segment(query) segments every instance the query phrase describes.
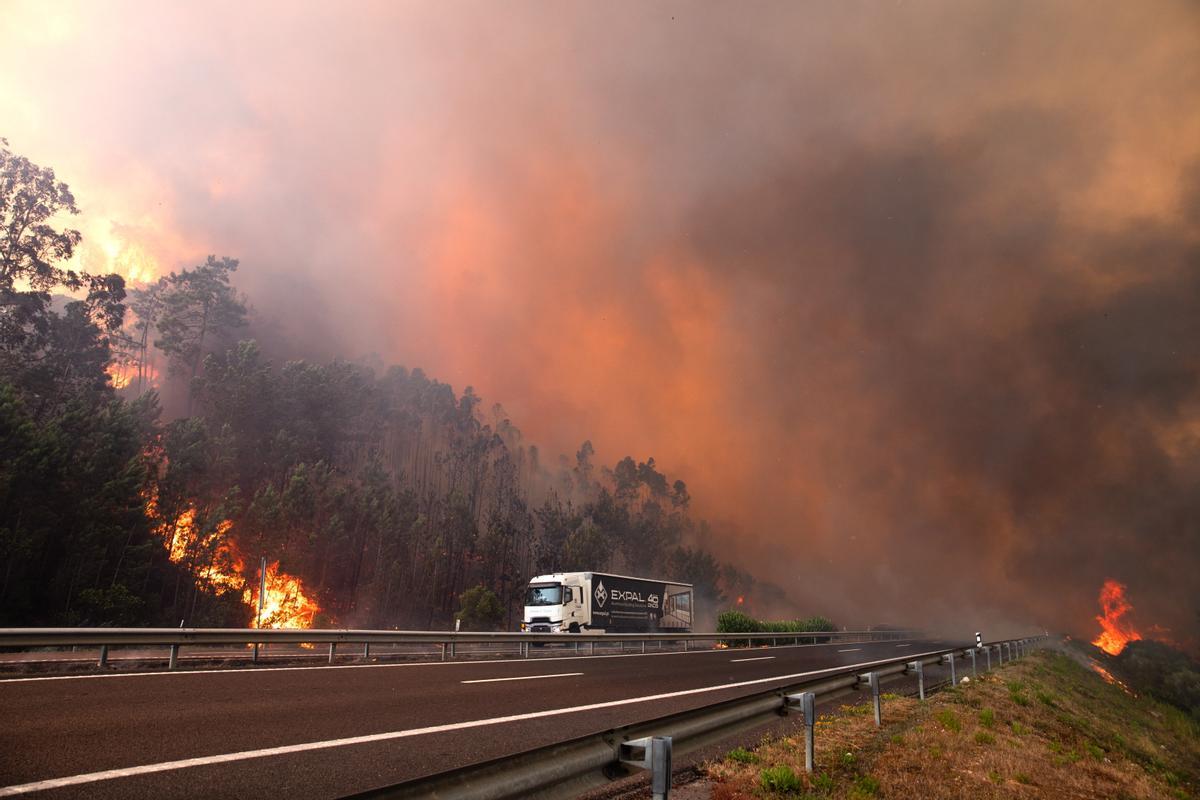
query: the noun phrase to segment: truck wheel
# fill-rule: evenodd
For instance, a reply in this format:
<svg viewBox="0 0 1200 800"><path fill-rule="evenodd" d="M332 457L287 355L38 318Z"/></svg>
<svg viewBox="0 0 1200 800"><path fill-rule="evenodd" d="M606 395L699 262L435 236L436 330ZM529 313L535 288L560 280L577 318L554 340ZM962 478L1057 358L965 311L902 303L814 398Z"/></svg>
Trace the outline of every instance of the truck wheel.
<svg viewBox="0 0 1200 800"><path fill-rule="evenodd" d="M580 633L579 623L571 623L569 627L569 632L577 634Z"/></svg>

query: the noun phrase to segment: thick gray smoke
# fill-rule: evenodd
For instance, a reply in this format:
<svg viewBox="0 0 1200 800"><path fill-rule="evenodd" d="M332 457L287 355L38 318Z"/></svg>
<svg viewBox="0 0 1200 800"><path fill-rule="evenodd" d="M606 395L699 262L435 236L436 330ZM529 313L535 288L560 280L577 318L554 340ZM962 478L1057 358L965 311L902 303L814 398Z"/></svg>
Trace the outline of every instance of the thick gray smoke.
<svg viewBox="0 0 1200 800"><path fill-rule="evenodd" d="M718 519L717 554L780 583L803 610L851 622L931 620L953 628L1034 623L1092 635L1098 588L1107 576L1127 582L1137 625L1163 625L1177 641L1195 635L1200 604L1200 386L1200 11L1193 3L1004 2L886 4L356 4L349 7L230 3L184 6L8 3L0 39L0 123L14 150L56 168L82 201L90 264L161 273L217 251L241 258L239 278L268 334L295 355L368 357L409 364L503 404L532 441L567 454L591 437L603 460L647 455L691 486L699 513Z"/></svg>

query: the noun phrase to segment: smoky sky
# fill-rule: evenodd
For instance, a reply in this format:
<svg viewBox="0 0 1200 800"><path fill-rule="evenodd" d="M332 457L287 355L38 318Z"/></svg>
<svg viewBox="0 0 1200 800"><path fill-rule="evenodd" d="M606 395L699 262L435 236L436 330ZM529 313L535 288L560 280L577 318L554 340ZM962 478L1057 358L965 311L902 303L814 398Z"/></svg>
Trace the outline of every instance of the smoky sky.
<svg viewBox="0 0 1200 800"><path fill-rule="evenodd" d="M237 282L253 301L260 328L287 342L293 356L376 358L409 365L502 404L529 440L551 453L573 453L589 437L603 460L647 456L690 485L699 513L716 520L716 554L781 585L800 609L853 623L926 621L951 627L1043 625L1090 636L1104 578L1127 582L1137 623L1185 641L1198 629L1200 551L1200 12L1193 3L476 3L29 4L8 2L0 38L0 130L14 150L56 168L81 201L85 265L158 274L218 252L242 259Z"/></svg>

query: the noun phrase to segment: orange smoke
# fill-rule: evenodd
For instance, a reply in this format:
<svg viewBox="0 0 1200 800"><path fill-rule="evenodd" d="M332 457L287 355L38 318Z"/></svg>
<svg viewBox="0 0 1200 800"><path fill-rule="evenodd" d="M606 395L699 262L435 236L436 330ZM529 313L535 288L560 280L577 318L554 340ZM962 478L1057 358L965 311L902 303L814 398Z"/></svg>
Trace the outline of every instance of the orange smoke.
<svg viewBox="0 0 1200 800"><path fill-rule="evenodd" d="M212 587L227 590L241 590L243 602L256 613L251 627L270 628L307 628L312 626L315 615L320 609L319 604L307 594L300 579L279 570L279 561L274 562L267 567L262 612L258 613L261 577L246 572L246 560L230 537L233 526L232 520L223 520L208 534L201 533L196 526L196 508L190 505L170 521L160 521L158 517L157 492L152 489L146 495L146 513L167 550L172 563L189 563L196 578ZM206 553L208 562L201 566Z"/></svg>
<svg viewBox="0 0 1200 800"><path fill-rule="evenodd" d="M1125 597L1126 586L1112 579L1107 579L1102 587L1099 598L1104 613L1096 618L1102 629L1101 634L1091 643L1111 655L1119 655L1130 641L1141 640L1142 636L1130 623L1122 620L1123 615L1132 610L1132 606Z"/></svg>

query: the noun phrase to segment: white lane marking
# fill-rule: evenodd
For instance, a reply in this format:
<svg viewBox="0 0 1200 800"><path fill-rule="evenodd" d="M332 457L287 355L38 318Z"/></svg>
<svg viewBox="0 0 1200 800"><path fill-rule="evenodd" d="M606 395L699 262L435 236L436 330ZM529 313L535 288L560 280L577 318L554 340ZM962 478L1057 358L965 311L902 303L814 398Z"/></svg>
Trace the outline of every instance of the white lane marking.
<svg viewBox="0 0 1200 800"><path fill-rule="evenodd" d="M745 658L735 659L731 659L730 663L750 662L753 661L770 660L776 658L775 656L764 656L760 657Z"/></svg>
<svg viewBox="0 0 1200 800"><path fill-rule="evenodd" d="M206 675L235 673L264 675L279 672L324 670L418 667L440 667L470 664L475 665L529 663L525 660L516 658L461 661L427 661L381 664L355 664L252 668L248 667L207 670L201 669L166 671L65 675L12 678L0 678L0 687L14 683L67 680L82 680L158 676ZM681 655L728 654L729 649L681 650L648 653L618 653L582 656L549 656L536 661L563 661ZM830 647L841 643L827 643L823 644L781 645L771 648L775 650L789 650L807 648ZM2 664L20 662L0 662Z"/></svg>
<svg viewBox="0 0 1200 800"><path fill-rule="evenodd" d="M912 646L909 644L897 644L896 647L899 648Z"/></svg>
<svg viewBox="0 0 1200 800"><path fill-rule="evenodd" d="M584 675L584 672L565 673L540 675L532 675L511 677L465 680L459 682L463 684L472 684L537 679L563 677Z"/></svg>
<svg viewBox="0 0 1200 800"><path fill-rule="evenodd" d="M850 649L840 649L836 652L842 653L853 652L858 652L862 650L862 648L854 648Z"/></svg>
<svg viewBox="0 0 1200 800"><path fill-rule="evenodd" d="M0 787L0 797L10 797L34 792L107 780L209 765L392 740L452 731L623 706L808 677L847 669L842 666L790 674L604 702L412 729L208 756L101 771L4 787ZM888 659L852 665L861 668L887 663ZM934 650L919 655L933 655Z"/></svg>

